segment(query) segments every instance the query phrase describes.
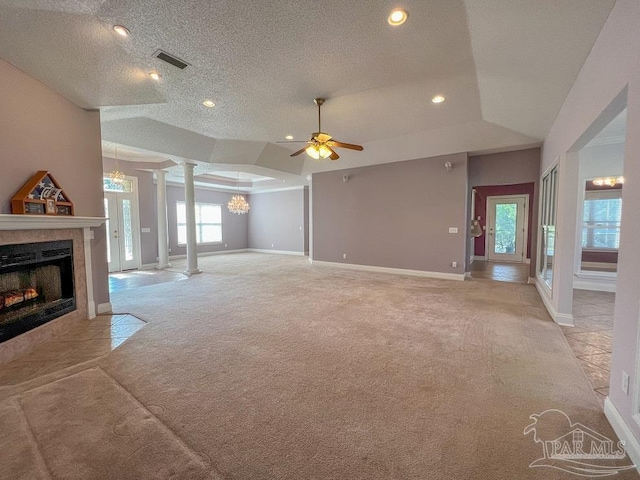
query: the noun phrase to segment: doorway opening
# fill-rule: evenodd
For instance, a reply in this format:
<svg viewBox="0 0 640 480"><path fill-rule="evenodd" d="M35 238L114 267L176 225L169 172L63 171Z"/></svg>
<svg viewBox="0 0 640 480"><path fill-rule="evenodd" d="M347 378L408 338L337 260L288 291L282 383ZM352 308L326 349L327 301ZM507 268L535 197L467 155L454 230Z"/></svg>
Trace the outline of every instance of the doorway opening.
<svg viewBox="0 0 640 480"><path fill-rule="evenodd" d="M141 254L137 186L137 179L133 177L126 177L123 181L115 182L106 174L103 179L105 216L107 220L106 224L107 234L107 256L109 273L118 272L137 269L141 267Z"/></svg>
<svg viewBox="0 0 640 480"><path fill-rule="evenodd" d="M579 152L578 186L572 308L575 328L566 326L563 330L573 351L591 382L596 394L602 405L609 392L609 375L611 362L618 255L624 191L624 155L626 135L626 109L624 109L585 145Z"/></svg>
<svg viewBox="0 0 640 480"><path fill-rule="evenodd" d="M478 233L473 235L471 247L472 251L470 270L471 277L510 282L527 283L530 277L532 240L533 202L535 187L534 182L524 184L478 186L472 187L472 200L473 220L478 226Z"/></svg>

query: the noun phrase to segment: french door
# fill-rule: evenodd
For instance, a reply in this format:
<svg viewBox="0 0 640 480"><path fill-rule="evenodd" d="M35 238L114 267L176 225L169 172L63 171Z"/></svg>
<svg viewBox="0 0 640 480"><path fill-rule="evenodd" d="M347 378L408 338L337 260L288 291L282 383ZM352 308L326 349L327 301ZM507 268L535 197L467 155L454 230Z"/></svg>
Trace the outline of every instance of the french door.
<svg viewBox="0 0 640 480"><path fill-rule="evenodd" d="M140 267L140 257L137 203L134 192L112 192L104 191L104 201L107 235L108 269L110 273L119 271L135 269Z"/></svg>
<svg viewBox="0 0 640 480"><path fill-rule="evenodd" d="M528 195L508 195L510 196L488 197L487 202L488 255L487 259L491 261L524 262L526 254L528 215L527 205L528 201Z"/></svg>

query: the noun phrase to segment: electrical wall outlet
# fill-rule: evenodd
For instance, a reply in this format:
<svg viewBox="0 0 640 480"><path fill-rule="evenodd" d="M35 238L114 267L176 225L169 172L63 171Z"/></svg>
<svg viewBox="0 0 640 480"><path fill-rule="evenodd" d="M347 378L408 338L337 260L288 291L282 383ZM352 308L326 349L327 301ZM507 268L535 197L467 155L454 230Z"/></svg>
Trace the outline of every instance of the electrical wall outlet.
<svg viewBox="0 0 640 480"><path fill-rule="evenodd" d="M227 244L225 243L224 247L225 245L225 248L227 248Z"/></svg>
<svg viewBox="0 0 640 480"><path fill-rule="evenodd" d="M622 383L621 388L622 386L622 391L627 395L628 395L629 389L629 375L626 371L622 371Z"/></svg>
<svg viewBox="0 0 640 480"><path fill-rule="evenodd" d="M453 268L457 268L457 262L455 261L454 260L451 264L451 265Z"/></svg>
<svg viewBox="0 0 640 480"><path fill-rule="evenodd" d="M347 258L347 254L345 253L343 253L343 259L346 259Z"/></svg>
<svg viewBox="0 0 640 480"><path fill-rule="evenodd" d="M273 242L271 245L271 248L275 247L274 246Z"/></svg>

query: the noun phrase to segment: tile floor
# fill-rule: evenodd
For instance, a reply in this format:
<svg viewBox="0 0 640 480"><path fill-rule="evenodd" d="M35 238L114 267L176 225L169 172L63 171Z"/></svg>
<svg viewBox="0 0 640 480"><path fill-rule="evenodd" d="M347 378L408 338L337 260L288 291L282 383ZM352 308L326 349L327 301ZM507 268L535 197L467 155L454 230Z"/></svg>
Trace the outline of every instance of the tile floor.
<svg viewBox="0 0 640 480"><path fill-rule="evenodd" d="M479 260L475 260L471 265L471 277L476 279L480 278L498 281L520 283L527 283L529 277L530 265L525 263L504 263Z"/></svg>
<svg viewBox="0 0 640 480"><path fill-rule="evenodd" d="M110 292L115 292L143 286L169 282L186 280L188 278L182 272L175 270L170 269L166 270L135 270L109 274L109 288Z"/></svg>
<svg viewBox="0 0 640 480"><path fill-rule="evenodd" d="M572 350L580 362L592 385L602 405L609 391L609 384L613 331L613 317L615 298L615 293L580 290L574 290L573 305L574 327L561 327Z"/></svg>
<svg viewBox="0 0 640 480"><path fill-rule="evenodd" d="M82 363L107 354L119 346L147 323L131 315L101 315L92 320L81 321L74 330L43 343L30 352L6 364L0 366L0 386L14 385Z"/></svg>

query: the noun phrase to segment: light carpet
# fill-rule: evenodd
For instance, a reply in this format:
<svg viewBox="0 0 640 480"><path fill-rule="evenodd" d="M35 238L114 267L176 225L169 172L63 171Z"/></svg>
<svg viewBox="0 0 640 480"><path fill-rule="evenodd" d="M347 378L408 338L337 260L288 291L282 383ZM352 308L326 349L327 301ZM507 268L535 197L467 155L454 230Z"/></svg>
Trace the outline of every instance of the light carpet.
<svg viewBox="0 0 640 480"><path fill-rule="evenodd" d="M531 423L529 416L553 408L563 410L571 419L615 439L586 378L557 325L550 320L533 286L482 281L455 282L312 266L303 258L248 253L202 258L199 265L205 272L183 281L142 287L113 295L112 302L117 312L133 314L150 323L124 344L88 369L43 385L31 382L3 401L1 413L19 404L27 422L37 425L31 432L14 425L13 441L5 444L14 459L18 451L38 457L31 463L56 478L81 478L75 469L93 467L90 479L133 478L121 475L128 470L107 467L110 458L127 458L139 443L118 443L106 435L135 404L131 427L144 438L159 438L155 447L139 452L140 464L135 479L182 478L267 479L564 479L576 476L548 468L529 468L530 463L542 457L542 447L522 431ZM55 409L77 397L91 400L84 410L66 406L59 419ZM615 479L640 478L633 471L616 474Z"/></svg>

